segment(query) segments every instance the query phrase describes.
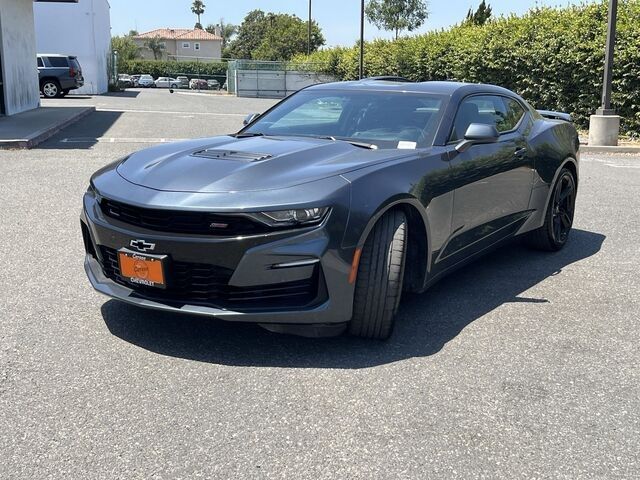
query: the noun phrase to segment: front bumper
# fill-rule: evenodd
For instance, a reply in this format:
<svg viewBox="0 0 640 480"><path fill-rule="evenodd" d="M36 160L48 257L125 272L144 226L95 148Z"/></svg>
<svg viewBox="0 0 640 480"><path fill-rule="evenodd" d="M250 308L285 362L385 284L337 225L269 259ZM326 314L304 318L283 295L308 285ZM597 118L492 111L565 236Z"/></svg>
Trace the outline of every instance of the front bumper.
<svg viewBox="0 0 640 480"><path fill-rule="evenodd" d="M337 208L320 226L296 230L235 238L165 233L134 227L104 215L95 195L86 193L81 218L86 254L84 267L92 286L100 293L133 305L157 310L214 317L222 320L257 323L273 331L315 336L324 336L340 333L352 316L353 288L348 279L353 250L342 248L340 244L345 222L344 212ZM167 299L163 298L164 291L156 290L152 294L115 276L106 266L105 250L114 251L129 246L131 240L141 239L156 244L155 253L168 254L174 262L213 265L231 273L227 285L235 292L252 292L261 287L276 288L280 285L291 285L315 275L317 279L317 294L306 304L284 298L274 304L263 305L208 301L171 298L171 292L167 290ZM274 265L284 264L292 267L274 269ZM316 261L309 266L309 260Z"/></svg>

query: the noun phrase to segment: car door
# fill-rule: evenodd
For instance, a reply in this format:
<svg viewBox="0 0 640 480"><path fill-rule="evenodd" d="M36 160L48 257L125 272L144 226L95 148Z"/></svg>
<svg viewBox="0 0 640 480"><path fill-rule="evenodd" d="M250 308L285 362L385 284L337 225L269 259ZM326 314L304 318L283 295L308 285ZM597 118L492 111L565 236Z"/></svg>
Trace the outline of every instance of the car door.
<svg viewBox="0 0 640 480"><path fill-rule="evenodd" d="M449 143L452 185L455 187L451 236L441 255L441 260L448 257L454 263L483 249L514 232L529 214L528 209L533 180L533 160L528 151L525 136L527 114L525 108L514 98L496 95L474 95L465 98L461 103L455 118ZM454 148L464 137L466 130L471 123L494 124L501 135L496 143L475 145L460 154Z"/></svg>

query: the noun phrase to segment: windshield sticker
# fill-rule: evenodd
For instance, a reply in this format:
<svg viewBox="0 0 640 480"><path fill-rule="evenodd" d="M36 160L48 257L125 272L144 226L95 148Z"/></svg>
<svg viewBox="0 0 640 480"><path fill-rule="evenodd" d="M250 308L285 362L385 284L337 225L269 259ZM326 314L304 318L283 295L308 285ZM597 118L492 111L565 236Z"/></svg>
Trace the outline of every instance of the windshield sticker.
<svg viewBox="0 0 640 480"><path fill-rule="evenodd" d="M416 149L417 145L417 143L416 142L406 141L399 141L398 144L397 148L400 149Z"/></svg>

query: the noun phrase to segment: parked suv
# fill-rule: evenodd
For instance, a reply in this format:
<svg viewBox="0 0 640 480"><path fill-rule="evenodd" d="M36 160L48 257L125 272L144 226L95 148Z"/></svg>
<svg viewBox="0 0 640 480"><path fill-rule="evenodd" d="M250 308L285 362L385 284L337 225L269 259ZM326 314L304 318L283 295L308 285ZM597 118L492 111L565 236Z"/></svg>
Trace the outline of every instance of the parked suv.
<svg viewBox="0 0 640 480"><path fill-rule="evenodd" d="M55 54L37 54L37 62L39 77L40 91L45 97L50 98L63 97L68 94L70 90L78 89L84 85L84 80L81 67L76 56L72 56Z"/></svg>

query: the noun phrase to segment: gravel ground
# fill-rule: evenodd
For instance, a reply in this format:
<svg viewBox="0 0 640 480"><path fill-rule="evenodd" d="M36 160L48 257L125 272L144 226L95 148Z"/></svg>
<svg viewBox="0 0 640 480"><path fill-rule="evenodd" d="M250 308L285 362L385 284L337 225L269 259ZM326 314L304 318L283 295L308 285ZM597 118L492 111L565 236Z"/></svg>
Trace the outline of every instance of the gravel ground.
<svg viewBox="0 0 640 480"><path fill-rule="evenodd" d="M237 130L245 114L266 109L272 101L170 94L165 91L144 91L135 96L87 97L67 101L96 105L99 111L32 151L0 151L0 202L2 216L0 298L0 479L80 478L339 478L595 478L638 478L640 425L640 332L640 251L637 213L640 209L640 158L629 156L584 156L574 233L566 249L556 254L539 254L514 244L445 279L427 293L404 298L395 334L387 344L346 338L314 340L271 334L257 327L146 311L114 302L93 292L85 276L78 215L90 173L124 154L164 139L211 135Z"/></svg>

